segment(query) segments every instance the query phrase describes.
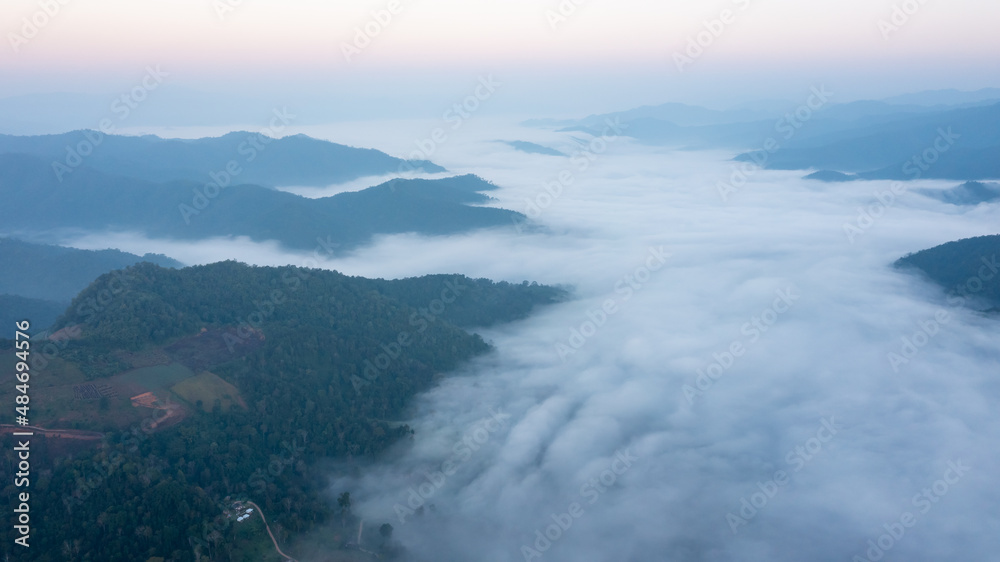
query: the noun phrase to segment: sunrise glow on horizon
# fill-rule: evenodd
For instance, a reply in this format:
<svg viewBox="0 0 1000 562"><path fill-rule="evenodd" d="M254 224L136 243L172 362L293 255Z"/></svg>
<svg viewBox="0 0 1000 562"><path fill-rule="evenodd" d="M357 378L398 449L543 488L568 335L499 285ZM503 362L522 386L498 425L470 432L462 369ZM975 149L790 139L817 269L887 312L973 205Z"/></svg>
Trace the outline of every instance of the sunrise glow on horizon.
<svg viewBox="0 0 1000 562"><path fill-rule="evenodd" d="M422 91L438 98L454 96L480 74L497 73L517 83L546 81L553 100L546 110L571 109L570 98L586 97L579 106L601 104L605 109L670 101L724 106L751 96L788 98L816 83L833 84L854 99L926 89L938 78L969 90L1000 85L1000 38L991 27L1000 19L1000 6L962 0L946 4L913 0L843 1L820 8L792 0L721 0L698 2L560 0L542 1L377 0L333 4L311 0L187 0L139 3L122 0L92 2L15 0L0 6L5 43L0 56L0 98L50 92L112 93L128 87L152 64L172 73L169 86L203 91L266 92L307 91L326 92L348 104L410 92L404 103L416 103ZM430 108L434 97L420 103Z"/></svg>
<svg viewBox="0 0 1000 562"><path fill-rule="evenodd" d="M322 66L334 70L345 65L344 46L356 44L359 30L377 30L354 64L437 66L470 62L548 64L627 59L646 64L665 60L728 10L732 21L712 45L712 58L719 62L767 57L782 59L809 56L862 61L867 56L920 53L938 59L969 55L971 51L1000 53L1000 40L993 26L1000 18L1000 5L964 0L942 3L924 2L904 28L884 39L879 21L892 22L894 2L847 1L831 4L819 18L813 7L789 0L718 0L714 2L665 3L643 0L613 2L582 1L545 2L509 0L502 3L443 0L353 2L337 5L314 1L207 0L143 3L115 0L87 3L66 1L49 21L29 40L22 22L42 10L36 1L15 0L0 8L6 42L0 68L30 65L38 72L70 63L104 66L158 58L164 63L201 67L241 63L252 57L263 67L284 64ZM27 42L12 49L12 34L27 38Z"/></svg>

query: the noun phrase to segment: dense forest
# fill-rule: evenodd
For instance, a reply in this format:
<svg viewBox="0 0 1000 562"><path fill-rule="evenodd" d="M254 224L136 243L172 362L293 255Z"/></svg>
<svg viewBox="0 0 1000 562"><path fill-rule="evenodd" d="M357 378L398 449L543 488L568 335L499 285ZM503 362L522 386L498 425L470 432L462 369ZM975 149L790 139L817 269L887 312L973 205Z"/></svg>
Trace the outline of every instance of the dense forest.
<svg viewBox="0 0 1000 562"><path fill-rule="evenodd" d="M171 561L214 560L260 560L239 547L236 524L222 513L236 499L256 502L265 510L282 543L323 523L338 511L322 494L327 478L317 468L317 460L373 457L412 431L398 422L411 398L447 372L490 349L484 339L459 327L510 321L527 316L534 307L558 301L565 295L560 289L534 284L498 283L456 275L389 281L348 277L335 272L287 267L269 268L226 262L177 270L144 263L100 277L77 297L55 325L77 336L63 341L57 357L44 357L35 375L64 363L95 383L114 385L125 379L149 386L161 402L173 402L179 414L171 421L116 424L116 408L135 410L126 397L95 402L97 416L73 423L76 429L101 431L107 435L99 447L66 452L56 439L33 438L33 460L40 469L32 484L33 530L40 547L21 553L20 560L141 561L157 556ZM153 362L221 378L239 394L230 400L186 401L178 384L173 392L134 378ZM13 361L12 342L2 341L4 366ZM3 472L15 467L10 447L4 447ZM3 495L12 502L14 488L7 482ZM4 540L10 545L12 529L4 528ZM163 409L151 417L169 417Z"/></svg>
<svg viewBox="0 0 1000 562"><path fill-rule="evenodd" d="M911 267L941 286L955 302L981 308L1000 307L1000 274L997 270L1000 257L1000 235L991 235L972 238L951 242L905 256L896 262L896 267L907 269Z"/></svg>

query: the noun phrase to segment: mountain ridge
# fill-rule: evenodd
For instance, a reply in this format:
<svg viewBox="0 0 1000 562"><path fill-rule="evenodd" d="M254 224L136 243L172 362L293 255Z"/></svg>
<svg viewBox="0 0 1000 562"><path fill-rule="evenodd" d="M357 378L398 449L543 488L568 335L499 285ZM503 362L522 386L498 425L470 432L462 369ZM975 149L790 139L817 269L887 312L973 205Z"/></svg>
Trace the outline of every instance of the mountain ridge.
<svg viewBox="0 0 1000 562"><path fill-rule="evenodd" d="M477 229L509 226L523 216L513 211L480 206L492 200L478 192L495 190L496 186L472 174L435 180L397 179L363 190L314 199L251 184L230 185L212 190L204 184L182 180L160 183L107 174L85 166L61 183L53 176L46 161L23 155L0 154L0 196L21 210L4 225L9 229L31 231L72 228L90 231L135 231L151 237L198 239L244 235L258 242L274 240L291 249L314 250L317 238L331 240L342 252L369 243L375 235L414 232L430 235L445 235Z"/></svg>
<svg viewBox="0 0 1000 562"><path fill-rule="evenodd" d="M67 178L83 165L102 172L156 182L181 180L214 182L213 174L231 174L234 165L240 170L231 181L269 186L323 186L403 171L446 172L444 168L425 160L403 160L374 149L357 148L317 139L299 134L276 138L260 133L233 131L220 136L191 139L170 139L152 135L133 136L109 135L88 128L60 134L27 136L0 135L0 154L27 154L52 161L53 172L61 179Z"/></svg>

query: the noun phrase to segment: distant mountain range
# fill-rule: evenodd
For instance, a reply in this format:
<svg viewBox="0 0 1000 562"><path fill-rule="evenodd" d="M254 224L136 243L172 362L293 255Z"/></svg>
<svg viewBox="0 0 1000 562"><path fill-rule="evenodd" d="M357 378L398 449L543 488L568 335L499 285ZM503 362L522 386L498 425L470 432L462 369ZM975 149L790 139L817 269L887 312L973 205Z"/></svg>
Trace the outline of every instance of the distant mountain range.
<svg viewBox="0 0 1000 562"><path fill-rule="evenodd" d="M26 320L30 321L30 328L27 333L35 334L43 331L51 327L69 304L40 299L33 299L15 295L0 294L0 338L14 339L16 330L15 323Z"/></svg>
<svg viewBox="0 0 1000 562"><path fill-rule="evenodd" d="M444 171L430 162L398 160L378 151L358 149L299 136L267 141L250 133L233 133L222 137L189 141L142 137L100 136L92 132L78 132L42 137L0 137L0 197L13 212L6 213L0 234L57 238L82 232L127 231L155 237L195 240L243 235L257 241L274 240L289 248L334 255L370 242L375 235L413 232L430 235L445 235L492 227L506 227L523 222L525 216L512 211L484 206L492 200L486 193L497 187L473 174L441 179L397 179L357 192L348 192L321 199L310 199L275 189L271 186L322 184L419 167L426 171ZM144 261L167 267L181 267L180 263L160 255L137 256L115 250L85 251L0 238L0 305L8 328L16 315L30 315L34 329L48 328L72 298L100 275ZM79 161L66 157L77 153Z"/></svg>
<svg viewBox="0 0 1000 562"><path fill-rule="evenodd" d="M0 338L13 335L13 322L28 318L32 321L32 332L47 329L65 309L73 298L96 278L106 273L142 262L150 262L160 266L173 268L183 266L179 262L158 254L135 255L115 250L89 251L50 245L32 243L16 239L0 237L0 263L5 264L0 273Z"/></svg>
<svg viewBox="0 0 1000 562"><path fill-rule="evenodd" d="M121 269L144 261L171 268L183 267L180 262L159 254L148 254L141 256L115 250L92 251L28 242L11 238L0 237L0 262L6 265L0 272L0 293L67 303L97 277L112 270Z"/></svg>
<svg viewBox="0 0 1000 562"><path fill-rule="evenodd" d="M861 179L857 175L827 170L821 170L808 175L803 179L808 179L830 183L834 183L855 181Z"/></svg>
<svg viewBox="0 0 1000 562"><path fill-rule="evenodd" d="M915 191L929 197L957 206L972 206L984 203L994 202L1000 200L1000 183L987 183L971 181L950 189L943 190L939 189L919 189Z"/></svg>
<svg viewBox="0 0 1000 562"><path fill-rule="evenodd" d="M1000 305L1000 235L990 235L951 242L906 256L895 263L896 268L914 269L943 288L947 292L949 304L962 304L981 309L991 309L996 312Z"/></svg>
<svg viewBox="0 0 1000 562"><path fill-rule="evenodd" d="M748 123L770 119L784 111L792 108L791 104L778 102L767 108L743 108L724 110L716 110L680 103L666 103L654 106L643 106L625 111L594 115L576 121L570 120L552 123L572 128L600 127L609 119L613 120L617 119L629 123L642 120L648 120L664 122L684 128L740 123Z"/></svg>
<svg viewBox="0 0 1000 562"><path fill-rule="evenodd" d="M475 206L491 200L480 192L496 189L495 185L471 175L435 180L393 180L359 192L342 193L329 198L311 199L257 185L238 185L212 190L202 182L176 181L161 183L109 174L84 166L60 182L52 172L50 162L36 157L0 153L0 197L19 213L8 215L3 226L6 230L32 232L62 230L108 231L137 231L149 236L192 240L213 237L246 236L256 241L274 240L292 249L315 250L319 240L341 252L369 242L374 235L413 232L434 235L458 233L474 229L509 225L524 218L520 213L501 209Z"/></svg>
<svg viewBox="0 0 1000 562"><path fill-rule="evenodd" d="M795 137L770 154L762 151L740 154L737 161L763 161L768 169L814 169L855 173L860 179L886 179L907 180L923 178L971 180L1000 178L1000 103L990 105L910 115L892 121L874 124L860 123L854 128L805 138Z"/></svg>
<svg viewBox="0 0 1000 562"><path fill-rule="evenodd" d="M1000 90L991 98L988 90L961 103L937 105L905 104L888 101L858 101L846 103L836 103L835 94L831 93L827 101L814 105L805 118L793 114L803 106L801 102L774 101L743 106L727 110L715 110L697 106L675 103L641 107L625 111L590 116L579 120L534 120L523 123L529 126L557 128L566 131L600 132L608 120L619 121L628 125L627 135L645 144L675 146L682 148L707 148L714 147L747 148L761 145L766 138L771 137L784 141L785 130L776 130L784 121L795 129L794 139L798 141L835 132L852 130L864 126L895 121L922 114L938 113L949 110L990 105L1000 102ZM802 127L795 127L794 123L802 123Z"/></svg>
<svg viewBox="0 0 1000 562"><path fill-rule="evenodd" d="M526 141L506 141L505 144L519 151L531 154L535 154L551 156L564 157L568 155L555 149L542 145Z"/></svg>
<svg viewBox="0 0 1000 562"><path fill-rule="evenodd" d="M186 139L165 139L155 136L128 136L106 135L90 129L62 134L28 137L0 135L0 154L26 154L50 161L53 175L62 180L70 178L78 167L85 166L104 173L156 182L182 180L212 182L223 176L230 183L248 183L266 186L325 186L366 177L417 170L429 173L445 172L444 168L423 160L406 161L372 149L355 148L299 135L273 139L258 133L234 132L216 138Z"/></svg>
<svg viewBox="0 0 1000 562"><path fill-rule="evenodd" d="M921 93L878 101L835 102L835 94L813 95L810 105L775 102L726 110L715 110L675 103L644 107L570 121L534 121L527 124L598 135L605 131L609 120L622 122L626 135L642 143L688 149L717 149L752 150L738 155L737 161L752 161L770 169L795 170L819 170L821 174L810 178L841 182L852 178L829 173L854 175L858 179L887 179L908 180L922 178L973 180L1000 178L1000 90L990 89L974 92L942 91Z"/></svg>
<svg viewBox="0 0 1000 562"><path fill-rule="evenodd" d="M918 188L912 191L940 201L957 206L974 206L983 203L990 203L1000 200L1000 183L969 181L963 184L947 189ZM824 170L807 175L804 179L810 179L830 183L835 183L855 181L865 179L856 174L846 174L839 172Z"/></svg>
<svg viewBox="0 0 1000 562"><path fill-rule="evenodd" d="M1000 88L984 88L976 91L962 91L954 89L934 90L901 95L888 98L882 100L888 103L934 106L967 104L995 100L1000 100Z"/></svg>

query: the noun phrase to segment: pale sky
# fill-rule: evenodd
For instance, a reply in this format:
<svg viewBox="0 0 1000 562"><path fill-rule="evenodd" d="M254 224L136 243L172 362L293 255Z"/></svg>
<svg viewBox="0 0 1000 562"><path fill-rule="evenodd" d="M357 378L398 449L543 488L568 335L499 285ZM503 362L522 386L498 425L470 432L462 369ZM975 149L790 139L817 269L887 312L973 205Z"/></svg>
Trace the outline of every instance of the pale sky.
<svg viewBox="0 0 1000 562"><path fill-rule="evenodd" d="M724 103L743 96L786 97L819 82L834 83L860 97L942 88L974 89L1000 86L1000 3L973 0L847 0L722 0L702 1L600 0L386 0L338 2L307 0L43 0L5 0L0 7L0 29L6 38L0 50L0 97L51 91L104 93L120 91L141 78L147 65L160 65L171 73L171 84L199 90L248 89L277 93L291 89L391 96L458 92L480 75L496 73L512 83L541 85L551 94L589 100L614 99L616 105L674 101ZM680 72L674 57L702 32L708 47ZM891 22L894 7L908 4L920 7L886 37L878 22ZM347 61L343 51L364 27L378 32ZM719 19L726 9L732 12L716 37L708 35L704 22ZM385 25L376 24L373 12L386 12L391 4L399 9ZM47 2L60 7L50 18L40 6ZM43 23L34 34L23 18ZM553 20L562 5L566 19Z"/></svg>

